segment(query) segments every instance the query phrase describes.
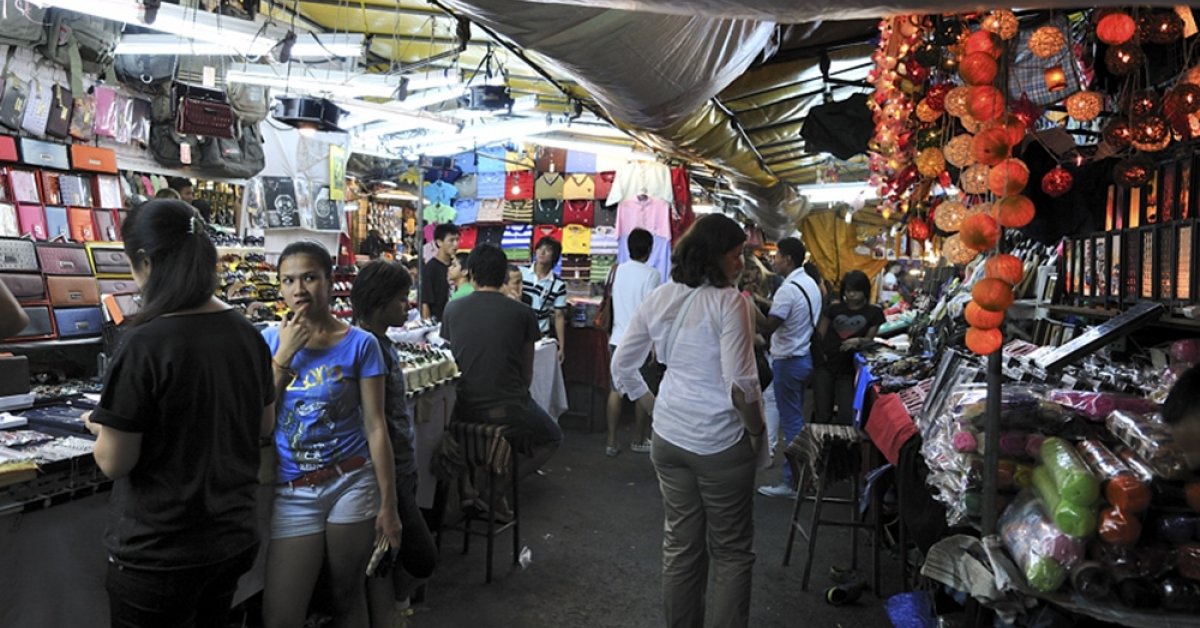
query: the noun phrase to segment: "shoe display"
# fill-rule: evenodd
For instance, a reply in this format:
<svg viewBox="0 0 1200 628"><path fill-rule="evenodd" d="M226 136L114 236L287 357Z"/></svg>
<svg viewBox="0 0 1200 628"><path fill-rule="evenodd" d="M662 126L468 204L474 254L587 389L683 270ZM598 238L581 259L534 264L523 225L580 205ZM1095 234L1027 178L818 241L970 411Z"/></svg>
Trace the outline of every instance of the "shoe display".
<svg viewBox="0 0 1200 628"><path fill-rule="evenodd" d="M641 453L650 453L651 449L651 441L647 440L641 443L631 443L629 449L634 452Z"/></svg>
<svg viewBox="0 0 1200 628"><path fill-rule="evenodd" d="M618 455L620 451L619 446L606 446L605 453L607 457L614 457Z"/></svg>
<svg viewBox="0 0 1200 628"><path fill-rule="evenodd" d="M771 497L793 497L796 489L784 483L779 484L759 487L757 491L760 495Z"/></svg>

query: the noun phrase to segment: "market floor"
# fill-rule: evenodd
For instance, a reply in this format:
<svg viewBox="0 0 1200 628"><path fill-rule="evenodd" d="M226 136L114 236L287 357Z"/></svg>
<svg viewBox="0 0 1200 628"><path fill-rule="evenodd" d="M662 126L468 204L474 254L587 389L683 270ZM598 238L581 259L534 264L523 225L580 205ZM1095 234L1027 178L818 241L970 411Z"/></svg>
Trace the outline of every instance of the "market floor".
<svg viewBox="0 0 1200 628"><path fill-rule="evenodd" d="M440 564L428 588L425 603L416 606L411 625L415 628L555 628L654 627L663 625L660 607L660 556L662 509L655 475L648 455L630 452L625 445L618 458L604 457L604 434L568 431L562 448L548 464L545 476L534 476L522 484L522 541L532 554L527 568L510 568L511 542L507 534L497 539L495 581L484 586L484 539L472 538L470 555L461 555L461 533L448 533L443 540ZM794 550L791 567L781 566L792 500L755 496L757 562L750 625L759 628L801 626L818 628L890 626L879 599L867 592L857 604L835 608L822 600L830 565L849 566L849 531L832 527L823 529L808 593L799 591L804 549ZM884 595L898 592L897 561L883 553ZM864 534L860 543L860 566L869 573L870 547ZM760 474L773 481L778 477L778 468ZM840 516L845 507L836 507L832 514Z"/></svg>

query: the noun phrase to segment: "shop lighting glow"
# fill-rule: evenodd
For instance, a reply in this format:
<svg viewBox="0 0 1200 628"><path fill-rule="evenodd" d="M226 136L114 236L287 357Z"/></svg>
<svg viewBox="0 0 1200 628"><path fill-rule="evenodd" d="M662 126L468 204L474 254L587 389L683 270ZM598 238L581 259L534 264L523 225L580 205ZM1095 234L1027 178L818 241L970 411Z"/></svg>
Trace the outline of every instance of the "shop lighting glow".
<svg viewBox="0 0 1200 628"><path fill-rule="evenodd" d="M874 187L862 182L855 183L843 183L802 185L797 187L797 192L805 196L812 204L829 204L841 202L847 203L854 207L861 207L864 201L878 198Z"/></svg>
<svg viewBox="0 0 1200 628"><path fill-rule="evenodd" d="M231 69L226 74L226 81L230 83L247 83L317 94L329 94L349 98L360 97L393 98L400 87L401 79L396 75L362 74L349 75L338 71L319 71L303 72L294 67L289 75L286 68L278 71L268 66L252 66L242 69ZM427 77L408 77L408 89L420 89L428 87L444 87L462 82L458 77L431 76Z"/></svg>
<svg viewBox="0 0 1200 628"><path fill-rule="evenodd" d="M120 55L195 55L216 56L229 55L232 49L243 56L260 56L268 53L277 44L273 37L249 35L249 39L242 37L225 37L226 41L217 42L193 39L185 35L165 34L131 34L123 36L114 53ZM300 33L290 52L293 58L350 58L362 56L364 37L360 34L336 34L316 35L312 33Z"/></svg>

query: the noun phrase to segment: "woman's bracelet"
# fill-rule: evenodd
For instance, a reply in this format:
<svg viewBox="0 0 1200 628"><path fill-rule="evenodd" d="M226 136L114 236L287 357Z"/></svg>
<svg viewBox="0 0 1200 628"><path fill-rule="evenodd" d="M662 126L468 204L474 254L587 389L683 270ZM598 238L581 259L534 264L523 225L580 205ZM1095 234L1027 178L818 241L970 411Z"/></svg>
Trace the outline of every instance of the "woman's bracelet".
<svg viewBox="0 0 1200 628"><path fill-rule="evenodd" d="M273 366L285 372L294 374L293 370L290 366L282 364L272 355L271 361Z"/></svg>

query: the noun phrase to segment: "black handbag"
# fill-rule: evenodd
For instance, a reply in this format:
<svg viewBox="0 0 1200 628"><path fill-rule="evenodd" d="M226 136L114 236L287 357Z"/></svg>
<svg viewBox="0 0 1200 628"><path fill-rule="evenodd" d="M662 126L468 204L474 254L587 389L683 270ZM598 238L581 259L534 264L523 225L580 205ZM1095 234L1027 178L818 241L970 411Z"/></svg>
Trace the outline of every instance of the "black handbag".
<svg viewBox="0 0 1200 628"><path fill-rule="evenodd" d="M69 136L74 102L72 91L66 86L57 84L52 87L52 96L50 104L50 110L45 131L48 136L60 139L65 139Z"/></svg>
<svg viewBox="0 0 1200 628"><path fill-rule="evenodd" d="M174 78L176 70L177 57L170 55L118 55L115 62L115 73L121 82L133 89L144 92L155 92Z"/></svg>
<svg viewBox="0 0 1200 628"><path fill-rule="evenodd" d="M8 75L5 81L3 94L0 98L0 124L12 130L20 130L28 98L27 85L24 81L12 75Z"/></svg>
<svg viewBox="0 0 1200 628"><path fill-rule="evenodd" d="M149 148L156 162L164 166L175 168L191 165L199 156L200 140L193 136L183 136L175 132L172 123L153 123L151 127Z"/></svg>
<svg viewBox="0 0 1200 628"><path fill-rule="evenodd" d="M238 133L232 138L205 138L201 141L200 154L196 167L211 176L225 178L249 178L255 176L265 168L265 155L262 137L257 123L249 124L238 122L236 126Z"/></svg>

